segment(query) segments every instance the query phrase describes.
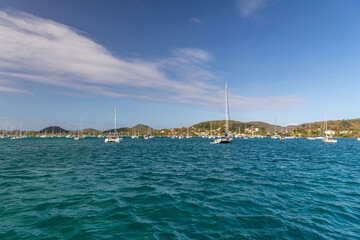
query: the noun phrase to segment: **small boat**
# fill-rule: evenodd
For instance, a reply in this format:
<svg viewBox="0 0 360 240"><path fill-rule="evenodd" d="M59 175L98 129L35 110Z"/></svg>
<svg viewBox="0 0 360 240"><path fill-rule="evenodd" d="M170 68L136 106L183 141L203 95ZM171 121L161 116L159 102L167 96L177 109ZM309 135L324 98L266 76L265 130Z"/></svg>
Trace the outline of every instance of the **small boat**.
<svg viewBox="0 0 360 240"><path fill-rule="evenodd" d="M144 138L145 139L150 139L154 138L152 135L148 134L149 135L145 135Z"/></svg>
<svg viewBox="0 0 360 240"><path fill-rule="evenodd" d="M117 136L109 136L105 139L105 143L112 142L116 143L120 143L120 142L122 139Z"/></svg>
<svg viewBox="0 0 360 240"><path fill-rule="evenodd" d="M224 144L231 143L232 141L232 136L230 132L229 131L229 123L230 117L229 110L228 95L227 80L225 83L225 100L226 104L225 108L226 112L226 125L225 138L220 138L213 140L215 141L211 143L213 144Z"/></svg>
<svg viewBox="0 0 360 240"><path fill-rule="evenodd" d="M296 137L294 136L286 136L285 139L296 139Z"/></svg>
<svg viewBox="0 0 360 240"><path fill-rule="evenodd" d="M315 137L315 139L319 140L323 140L325 138L322 136L317 136L319 137Z"/></svg>
<svg viewBox="0 0 360 240"><path fill-rule="evenodd" d="M211 143L213 144L221 144L230 143L232 142L232 138L224 137L226 138L220 138L213 140L215 141Z"/></svg>
<svg viewBox="0 0 360 240"><path fill-rule="evenodd" d="M307 140L316 140L316 138L314 137L307 137Z"/></svg>
<svg viewBox="0 0 360 240"><path fill-rule="evenodd" d="M281 139L281 136L277 134L276 134L272 136L271 139Z"/></svg>
<svg viewBox="0 0 360 240"><path fill-rule="evenodd" d="M81 118L80 121L81 119L80 124L80 130L78 131L78 135L76 136L74 136L74 140L78 141L79 140L83 139L84 137L84 135L82 133L82 127L83 129L82 122L82 116L81 114Z"/></svg>
<svg viewBox="0 0 360 240"><path fill-rule="evenodd" d="M333 139L332 137L325 137L322 141L322 142L327 143L337 143L337 139Z"/></svg>

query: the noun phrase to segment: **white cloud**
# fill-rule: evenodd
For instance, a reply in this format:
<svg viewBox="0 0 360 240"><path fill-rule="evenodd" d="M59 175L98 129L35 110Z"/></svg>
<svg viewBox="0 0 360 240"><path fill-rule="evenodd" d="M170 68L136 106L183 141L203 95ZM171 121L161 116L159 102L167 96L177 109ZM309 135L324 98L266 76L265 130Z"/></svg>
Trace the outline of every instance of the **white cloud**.
<svg viewBox="0 0 360 240"><path fill-rule="evenodd" d="M0 86L0 92L4 92L17 93L28 93L27 91L11 87L4 86Z"/></svg>
<svg viewBox="0 0 360 240"><path fill-rule="evenodd" d="M189 21L191 23L200 24L203 22L198 18L191 18Z"/></svg>
<svg viewBox="0 0 360 240"><path fill-rule="evenodd" d="M219 87L214 83L220 79L211 70L209 64L216 59L209 53L201 49L191 48L180 48L173 50L171 55L160 59L151 60L135 59L122 59L111 54L107 49L75 29L50 20L43 19L23 12L15 11L0 11L0 78L12 80L12 85L28 82L58 86L60 88L58 92L64 91L63 88L70 89L82 93L88 93L117 98L138 98L147 101L156 101L193 104L208 107L217 107L223 105L223 86ZM280 109L286 107L292 107L300 101L300 97L292 96L279 96L262 98L256 97L244 97L236 95L231 95L231 105L233 109L251 110L266 109ZM2 84L0 91L24 91Z"/></svg>
<svg viewBox="0 0 360 240"><path fill-rule="evenodd" d="M266 6L266 0L237 0L237 6L238 10L242 17L247 18L254 15L254 14Z"/></svg>

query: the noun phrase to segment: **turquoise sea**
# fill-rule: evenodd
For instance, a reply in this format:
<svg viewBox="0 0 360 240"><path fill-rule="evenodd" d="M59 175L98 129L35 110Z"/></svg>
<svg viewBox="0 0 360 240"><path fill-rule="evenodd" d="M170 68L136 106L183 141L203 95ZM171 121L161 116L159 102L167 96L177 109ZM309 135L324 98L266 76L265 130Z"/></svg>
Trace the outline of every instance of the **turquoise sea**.
<svg viewBox="0 0 360 240"><path fill-rule="evenodd" d="M217 145L209 144L211 140L199 138L185 139L157 138L148 140L125 138L121 144L105 144L103 139L89 138L79 141L62 138L50 138L44 139L32 137L18 140L0 139L0 239L360 239L360 143L354 139L339 139L337 144L324 144L320 140L312 141L300 139L282 141L270 139L234 139L233 144Z"/></svg>

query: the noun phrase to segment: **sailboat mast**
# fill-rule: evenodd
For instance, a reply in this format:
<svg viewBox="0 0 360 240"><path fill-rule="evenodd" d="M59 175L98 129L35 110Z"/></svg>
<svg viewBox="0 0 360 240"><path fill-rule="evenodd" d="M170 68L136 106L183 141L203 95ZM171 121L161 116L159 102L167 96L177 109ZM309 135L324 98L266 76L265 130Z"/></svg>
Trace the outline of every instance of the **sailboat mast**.
<svg viewBox="0 0 360 240"><path fill-rule="evenodd" d="M229 110L228 95L227 80L225 83L225 92L226 108L226 135L229 131L229 122L230 118L229 114Z"/></svg>
<svg viewBox="0 0 360 240"><path fill-rule="evenodd" d="M82 127L83 129L82 124L82 115L81 113L81 117L80 128L79 135L80 137L80 132L82 136Z"/></svg>
<svg viewBox="0 0 360 240"><path fill-rule="evenodd" d="M276 116L275 118L274 123L275 127L274 125L275 129L274 131L276 135Z"/></svg>
<svg viewBox="0 0 360 240"><path fill-rule="evenodd" d="M116 105L114 108L115 115L114 120L115 129L114 132L116 136L116 120L117 122L116 115L117 115L116 112Z"/></svg>
<svg viewBox="0 0 360 240"><path fill-rule="evenodd" d="M326 133L327 129L327 115L325 112L325 118L324 122L325 126L325 130L324 135Z"/></svg>
<svg viewBox="0 0 360 240"><path fill-rule="evenodd" d="M8 128L8 121L6 121L6 131L5 135L7 136Z"/></svg>

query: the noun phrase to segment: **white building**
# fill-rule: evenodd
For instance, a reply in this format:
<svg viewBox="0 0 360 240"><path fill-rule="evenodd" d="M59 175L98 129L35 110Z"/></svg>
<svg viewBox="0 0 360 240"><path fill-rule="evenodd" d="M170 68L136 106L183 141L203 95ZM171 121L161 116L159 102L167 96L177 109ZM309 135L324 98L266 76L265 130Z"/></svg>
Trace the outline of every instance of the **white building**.
<svg viewBox="0 0 360 240"><path fill-rule="evenodd" d="M331 130L328 130L324 132L326 133L324 134L329 135L335 135L335 131Z"/></svg>

